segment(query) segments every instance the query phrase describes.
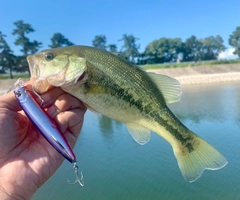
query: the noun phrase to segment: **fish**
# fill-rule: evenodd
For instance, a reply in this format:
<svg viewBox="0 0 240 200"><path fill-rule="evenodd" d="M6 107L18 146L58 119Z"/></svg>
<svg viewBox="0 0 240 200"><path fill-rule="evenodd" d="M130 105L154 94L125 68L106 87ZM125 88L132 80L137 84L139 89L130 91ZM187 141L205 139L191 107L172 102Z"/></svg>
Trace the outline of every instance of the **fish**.
<svg viewBox="0 0 240 200"><path fill-rule="evenodd" d="M180 170L185 180L193 182L201 176L204 170L217 170L223 168L228 162L224 156L215 148L185 126L171 111L167 105L173 103L180 101L182 92L180 83L175 79L168 76L147 72L142 69L138 66L129 62L120 56L104 50L92 47L78 45L66 47L44 50L34 55L27 56L34 90L40 94L44 93L52 87L60 87L68 93L74 96L83 102L89 110L126 124L127 129L134 140L141 145L145 144L150 140L151 132L154 132L163 138L171 145Z"/></svg>

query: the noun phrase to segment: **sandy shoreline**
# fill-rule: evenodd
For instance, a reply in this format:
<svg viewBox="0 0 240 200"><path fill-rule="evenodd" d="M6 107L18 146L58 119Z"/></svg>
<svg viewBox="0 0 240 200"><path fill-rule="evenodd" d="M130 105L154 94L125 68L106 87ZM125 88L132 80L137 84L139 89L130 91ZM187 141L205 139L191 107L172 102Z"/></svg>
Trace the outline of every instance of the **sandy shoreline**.
<svg viewBox="0 0 240 200"><path fill-rule="evenodd" d="M157 70L148 70L159 74L163 74L177 79L180 83L184 85L187 84L197 84L214 83L227 82L240 81L240 64L229 64L231 65L226 65L206 66L193 67L181 68L173 68Z"/></svg>
<svg viewBox="0 0 240 200"><path fill-rule="evenodd" d="M199 75L187 76L175 77L182 85L185 84L198 84L215 83L219 83L240 81L240 72L233 72L231 73L227 73L213 74Z"/></svg>
<svg viewBox="0 0 240 200"><path fill-rule="evenodd" d="M180 68L172 68L157 70L147 70L149 71L170 76L171 77L176 78L182 85L191 84L217 83L230 82L240 82L240 64L231 64L229 65L205 66L194 67ZM16 80L17 79L8 79L6 80L0 80L0 95L1 95L7 91L10 87L12 87Z"/></svg>

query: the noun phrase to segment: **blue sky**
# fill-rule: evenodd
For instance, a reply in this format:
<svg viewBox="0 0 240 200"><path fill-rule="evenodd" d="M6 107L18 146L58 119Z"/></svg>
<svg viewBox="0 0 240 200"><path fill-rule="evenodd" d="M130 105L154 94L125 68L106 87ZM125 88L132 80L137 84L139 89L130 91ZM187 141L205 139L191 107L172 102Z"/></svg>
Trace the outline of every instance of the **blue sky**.
<svg viewBox="0 0 240 200"><path fill-rule="evenodd" d="M219 0L150 0L146 1L136 0L122 0L118 1L112 0L52 0L45 0L37 1L23 0L19 1L13 0L0 0L0 31L7 35L7 41L14 51L14 53L19 54L19 47L14 47L14 40L17 38L11 34L14 28L13 21L21 20L32 25L35 30L35 32L28 35L29 38L34 39L43 43L43 49L49 48L50 40L54 33L60 32L71 41L76 44L83 45L91 45L95 35L106 35L108 44L117 44L119 50L122 44L119 40L125 34L132 34L139 39L141 47L140 51L144 51L145 47L154 40L163 37L168 37L173 38L178 37L184 40L192 35L202 38L207 37L211 35L216 36L217 34L221 35L224 40L224 44L229 48L228 41L229 36L240 24L240 0L234 0L225 1Z"/></svg>

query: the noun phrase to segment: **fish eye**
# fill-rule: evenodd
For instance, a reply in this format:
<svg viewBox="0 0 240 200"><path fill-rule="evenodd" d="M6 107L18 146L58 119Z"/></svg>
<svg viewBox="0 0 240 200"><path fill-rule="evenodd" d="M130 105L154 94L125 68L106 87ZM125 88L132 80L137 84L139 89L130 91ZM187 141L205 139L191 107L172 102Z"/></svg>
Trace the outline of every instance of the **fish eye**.
<svg viewBox="0 0 240 200"><path fill-rule="evenodd" d="M54 57L55 56L51 53L49 53L45 55L45 59L48 61L52 60Z"/></svg>

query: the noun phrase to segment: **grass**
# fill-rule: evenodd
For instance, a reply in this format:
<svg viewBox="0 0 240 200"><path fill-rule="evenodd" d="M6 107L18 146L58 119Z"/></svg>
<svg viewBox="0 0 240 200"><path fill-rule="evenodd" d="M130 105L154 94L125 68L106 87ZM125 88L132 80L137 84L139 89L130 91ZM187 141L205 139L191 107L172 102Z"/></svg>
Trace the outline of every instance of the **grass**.
<svg viewBox="0 0 240 200"><path fill-rule="evenodd" d="M177 63L173 63L155 64L151 64L141 65L142 68L147 70L151 69L155 69L172 68L181 68L186 67L203 66L210 66L219 65L236 64L240 64L240 59L236 59L238 60L214 60L210 61L196 62L189 62Z"/></svg>
<svg viewBox="0 0 240 200"><path fill-rule="evenodd" d="M28 79L29 77L29 75L25 73L23 74L14 74L13 77L15 79L21 78L25 78ZM0 80L10 79L10 75L8 74L1 75L0 73Z"/></svg>

